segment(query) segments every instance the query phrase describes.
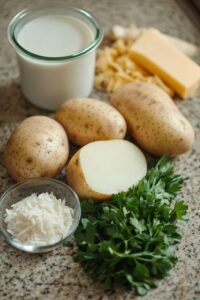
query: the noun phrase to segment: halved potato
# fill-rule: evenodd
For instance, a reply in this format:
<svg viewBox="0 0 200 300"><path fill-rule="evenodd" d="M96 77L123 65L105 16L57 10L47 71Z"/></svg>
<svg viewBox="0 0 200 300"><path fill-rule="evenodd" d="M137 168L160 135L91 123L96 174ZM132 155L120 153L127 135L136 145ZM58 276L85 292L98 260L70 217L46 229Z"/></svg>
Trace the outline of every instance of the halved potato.
<svg viewBox="0 0 200 300"><path fill-rule="evenodd" d="M131 186L135 185L146 175L147 169L146 159L140 149L130 142L123 140L112 140L110 141L99 141L88 144L79 150L71 159L67 167L67 179L68 183L77 193L81 198L105 199L109 199L114 194L123 191L127 191Z"/></svg>

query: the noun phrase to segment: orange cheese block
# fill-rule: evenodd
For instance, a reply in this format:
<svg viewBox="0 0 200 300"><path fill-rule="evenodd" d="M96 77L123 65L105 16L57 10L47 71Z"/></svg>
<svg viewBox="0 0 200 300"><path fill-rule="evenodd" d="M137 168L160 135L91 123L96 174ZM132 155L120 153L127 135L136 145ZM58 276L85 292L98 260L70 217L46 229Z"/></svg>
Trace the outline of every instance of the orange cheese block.
<svg viewBox="0 0 200 300"><path fill-rule="evenodd" d="M193 95L197 89L199 85L200 81L200 69L199 65L194 62L189 58L172 45L167 38L156 29L150 29L142 33L140 37L136 40L131 49L132 56L135 61L150 72L157 75L165 81L177 94L183 98L187 98Z"/></svg>

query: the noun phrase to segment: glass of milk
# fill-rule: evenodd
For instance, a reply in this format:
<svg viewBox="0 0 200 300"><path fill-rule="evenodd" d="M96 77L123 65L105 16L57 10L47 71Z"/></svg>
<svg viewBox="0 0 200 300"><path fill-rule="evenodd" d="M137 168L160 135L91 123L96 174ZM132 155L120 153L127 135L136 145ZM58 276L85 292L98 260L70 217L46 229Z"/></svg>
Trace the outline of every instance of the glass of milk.
<svg viewBox="0 0 200 300"><path fill-rule="evenodd" d="M15 16L10 23L8 29L8 37L11 44L16 51L19 64L21 83L23 93L28 100L35 105L50 110L56 110L62 103L71 98L80 97L87 97L92 91L95 67L95 52L103 37L103 31L99 23L93 15L84 10L70 7L64 4L50 4L47 6L37 6L31 7L22 11Z"/></svg>

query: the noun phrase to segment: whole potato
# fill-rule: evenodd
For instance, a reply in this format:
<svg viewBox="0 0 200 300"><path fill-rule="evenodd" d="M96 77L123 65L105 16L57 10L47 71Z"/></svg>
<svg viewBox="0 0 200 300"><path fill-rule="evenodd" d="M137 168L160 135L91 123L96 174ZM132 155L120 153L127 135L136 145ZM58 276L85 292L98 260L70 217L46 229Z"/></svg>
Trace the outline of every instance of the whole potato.
<svg viewBox="0 0 200 300"><path fill-rule="evenodd" d="M82 146L93 141L103 140L118 139L123 139L126 133L126 123L122 115L114 108L110 105L99 100L88 98L79 98L66 101L59 109L56 113L55 118L65 129L69 138L73 143L77 145Z"/></svg>
<svg viewBox="0 0 200 300"><path fill-rule="evenodd" d="M43 116L34 116L26 119L19 125L18 125L8 141L5 151L5 164L8 171L12 178L16 181L20 181L24 179L39 177L54 177L62 170L66 163L68 157L69 149L67 136L62 126L53 119Z"/></svg>
<svg viewBox="0 0 200 300"><path fill-rule="evenodd" d="M126 85L117 90L113 95L111 101L112 105L117 108L126 119L128 128L132 136L142 148L155 155L159 156L167 154L172 155L176 155L181 154L191 149L194 141L194 132L191 125L181 113L176 106L173 101L165 92L155 85L148 83L141 83L137 82Z"/></svg>

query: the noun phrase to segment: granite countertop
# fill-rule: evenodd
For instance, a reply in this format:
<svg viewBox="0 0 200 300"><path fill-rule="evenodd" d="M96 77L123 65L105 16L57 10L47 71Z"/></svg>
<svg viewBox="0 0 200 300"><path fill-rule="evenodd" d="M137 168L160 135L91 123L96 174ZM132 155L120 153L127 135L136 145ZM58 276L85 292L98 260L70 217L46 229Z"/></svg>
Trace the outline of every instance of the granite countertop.
<svg viewBox="0 0 200 300"><path fill-rule="evenodd" d="M18 251L0 239L0 300L23 299L49 299L66 300L79 299L107 300L137 299L141 297L135 297L133 292L117 291L111 294L106 294L86 276L81 268L72 258L72 250L62 247L46 254L40 255L32 255ZM141 299L156 300L171 300L176 299L185 300L200 299L200 169L200 93L190 101L177 101L178 107L191 122L195 129L196 141L192 151L177 158L177 171L191 176L182 194L189 207L189 221L181 226L184 233L183 239L177 248L179 260L175 267L171 271L169 276L159 282L158 287ZM87 0L71 0L66 3L89 10L98 17L106 32L113 24L129 25L132 21L141 26L154 26L166 33L186 40L200 46L199 34L181 10L173 0L114 0L103 0L99 1ZM0 90L0 194L13 183L5 169L3 161L4 148L9 136L17 124L28 116L39 114L48 115L48 112L34 107L25 100L20 89L18 74L14 51L8 43L6 35L6 29L9 21L17 12L31 4L32 0L0 0ZM91 96L106 100L108 96L94 91ZM200 64L200 52L194 59ZM46 2L37 0L33 2L42 3Z"/></svg>

